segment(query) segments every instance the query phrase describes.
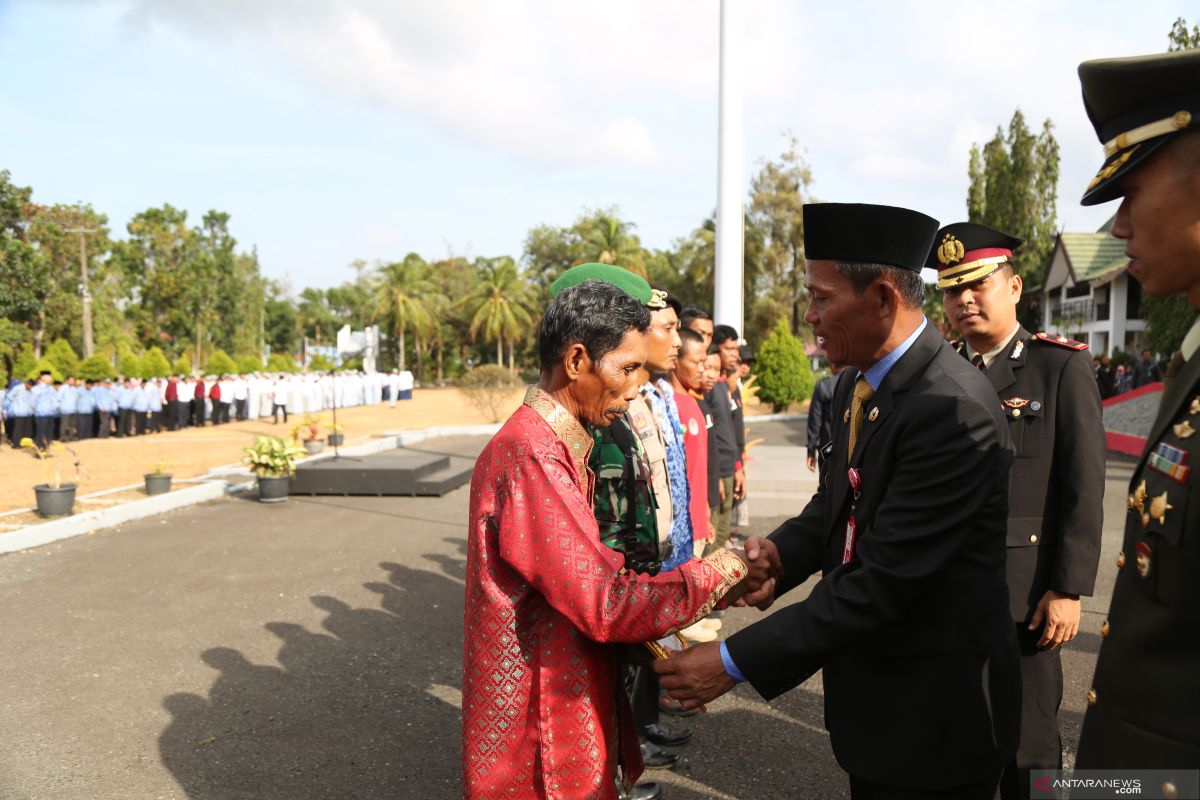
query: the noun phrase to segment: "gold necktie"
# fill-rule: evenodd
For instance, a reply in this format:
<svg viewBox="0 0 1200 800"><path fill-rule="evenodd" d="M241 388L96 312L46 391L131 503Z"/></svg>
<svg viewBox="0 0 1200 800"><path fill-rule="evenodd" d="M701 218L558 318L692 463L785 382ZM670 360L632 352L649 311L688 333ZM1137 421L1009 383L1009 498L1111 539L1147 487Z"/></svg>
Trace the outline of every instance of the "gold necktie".
<svg viewBox="0 0 1200 800"><path fill-rule="evenodd" d="M860 376L855 386L850 413L850 421L848 460L853 455L857 438L863 424L864 412L864 406L875 392L864 377Z"/></svg>

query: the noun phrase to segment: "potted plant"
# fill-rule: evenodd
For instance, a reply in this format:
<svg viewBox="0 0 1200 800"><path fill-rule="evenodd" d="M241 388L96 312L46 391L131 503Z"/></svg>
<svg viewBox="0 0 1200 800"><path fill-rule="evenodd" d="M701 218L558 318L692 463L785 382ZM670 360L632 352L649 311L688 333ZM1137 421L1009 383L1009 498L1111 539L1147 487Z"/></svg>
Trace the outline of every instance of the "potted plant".
<svg viewBox="0 0 1200 800"><path fill-rule="evenodd" d="M47 481L43 484L34 485L38 515L45 517L56 517L72 514L79 477L79 462L77 453L61 444L54 444L44 448L38 446L31 438L26 437L20 440L20 447L29 451L40 461L47 462L63 451L69 452L75 459L75 482L63 484L60 470L46 464Z"/></svg>
<svg viewBox="0 0 1200 800"><path fill-rule="evenodd" d="M343 427L339 424L332 424L329 426L330 432L327 436L327 443L331 446L341 447L344 443Z"/></svg>
<svg viewBox="0 0 1200 800"><path fill-rule="evenodd" d="M154 464L151 472L144 475L146 493L152 496L167 493L171 490L172 476L167 470L168 464L164 461L159 461Z"/></svg>
<svg viewBox="0 0 1200 800"><path fill-rule="evenodd" d="M292 437L294 442L301 444L310 455L314 455L322 451L325 445L318 439L320 428L320 417L310 413L304 417L302 421L295 426L292 431Z"/></svg>
<svg viewBox="0 0 1200 800"><path fill-rule="evenodd" d="M279 437L265 436L256 436L254 444L246 449L243 461L257 477L261 502L283 502L287 498L290 479L295 472L295 458L305 451Z"/></svg>

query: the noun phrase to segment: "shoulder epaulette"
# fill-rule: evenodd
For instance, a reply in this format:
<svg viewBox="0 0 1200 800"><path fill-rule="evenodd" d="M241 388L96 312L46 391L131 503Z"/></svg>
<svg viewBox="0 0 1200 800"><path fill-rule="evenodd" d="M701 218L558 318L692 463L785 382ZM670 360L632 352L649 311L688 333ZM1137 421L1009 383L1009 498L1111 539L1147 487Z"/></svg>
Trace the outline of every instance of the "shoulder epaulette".
<svg viewBox="0 0 1200 800"><path fill-rule="evenodd" d="M1078 351L1086 350L1089 346L1085 343L1069 339L1063 336L1050 334L1043 332L1039 332L1032 337L1030 341L1037 342L1041 342L1055 345Z"/></svg>

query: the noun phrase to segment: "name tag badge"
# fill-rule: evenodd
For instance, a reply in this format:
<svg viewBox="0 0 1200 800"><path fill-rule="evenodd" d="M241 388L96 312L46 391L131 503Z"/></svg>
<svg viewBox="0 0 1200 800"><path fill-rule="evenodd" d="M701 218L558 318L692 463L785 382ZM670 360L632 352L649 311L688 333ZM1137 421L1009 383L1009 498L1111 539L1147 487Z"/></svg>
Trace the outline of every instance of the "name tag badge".
<svg viewBox="0 0 1200 800"><path fill-rule="evenodd" d="M853 556L856 536L856 523L854 517L857 499L861 496L862 481L860 471L855 468L849 468L847 476L853 492L853 502L846 526L842 564L848 563Z"/></svg>

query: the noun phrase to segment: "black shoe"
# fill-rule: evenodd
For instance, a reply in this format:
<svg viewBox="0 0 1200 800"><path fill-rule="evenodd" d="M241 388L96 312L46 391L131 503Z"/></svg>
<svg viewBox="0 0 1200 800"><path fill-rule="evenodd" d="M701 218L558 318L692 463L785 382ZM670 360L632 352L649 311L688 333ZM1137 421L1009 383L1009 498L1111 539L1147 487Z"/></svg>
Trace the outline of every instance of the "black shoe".
<svg viewBox="0 0 1200 800"><path fill-rule="evenodd" d="M658 723L654 723L643 727L644 736L655 744L666 747L682 745L690 739L693 734L693 730L686 728L674 728Z"/></svg>
<svg viewBox="0 0 1200 800"><path fill-rule="evenodd" d="M642 741L640 746L645 768L650 769L670 769L676 766L680 760L680 756L665 750L650 741Z"/></svg>
<svg viewBox="0 0 1200 800"><path fill-rule="evenodd" d="M622 800L660 800L663 796L663 791L661 785L657 783L650 782L637 784L626 794L622 795Z"/></svg>

